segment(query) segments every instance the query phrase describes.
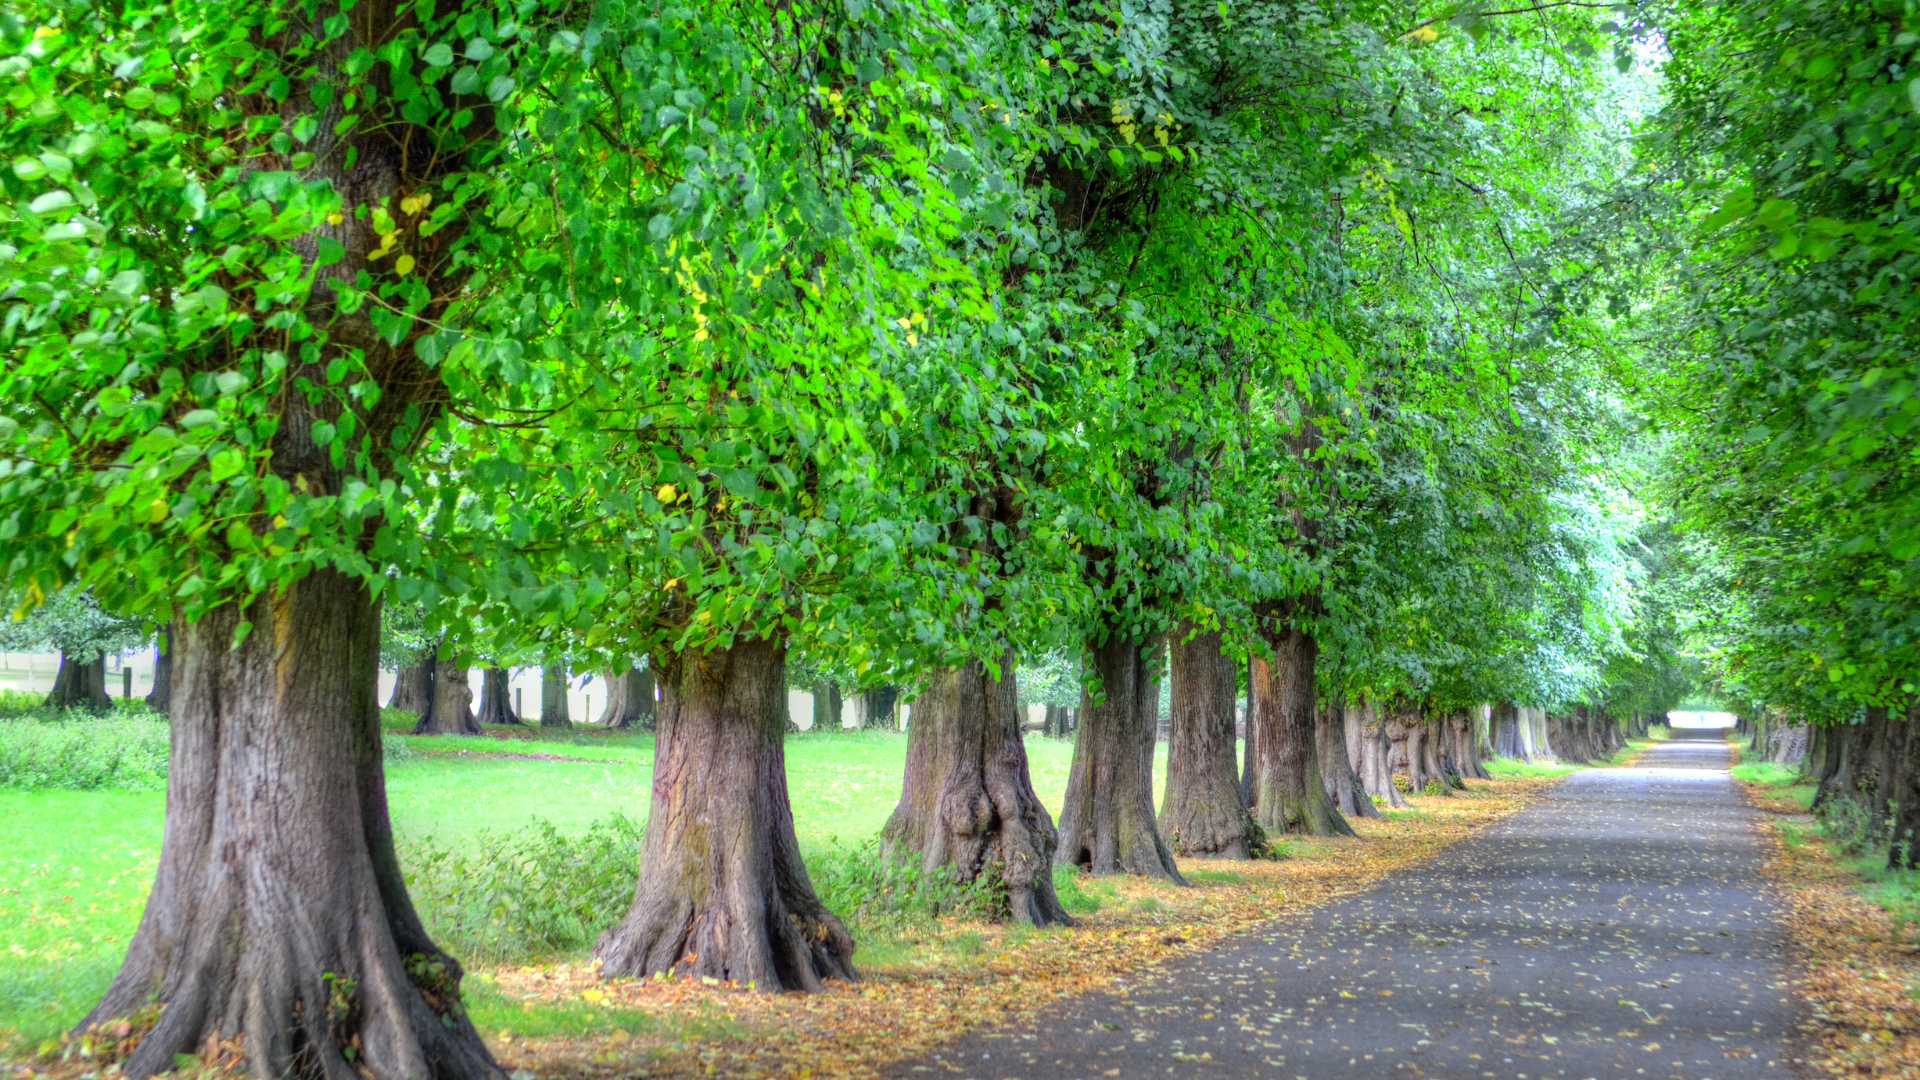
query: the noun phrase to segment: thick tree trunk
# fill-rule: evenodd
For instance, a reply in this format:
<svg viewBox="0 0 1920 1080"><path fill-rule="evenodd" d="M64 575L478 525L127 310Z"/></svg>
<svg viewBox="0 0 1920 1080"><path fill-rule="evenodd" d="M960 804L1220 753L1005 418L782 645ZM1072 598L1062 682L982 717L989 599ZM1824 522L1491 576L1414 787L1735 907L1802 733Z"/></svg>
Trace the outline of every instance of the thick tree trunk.
<svg viewBox="0 0 1920 1080"><path fill-rule="evenodd" d="M395 685L387 703L387 708L412 713L418 721L425 719L431 708L433 689L433 676L435 657L429 652L419 663L402 667L397 673Z"/></svg>
<svg viewBox="0 0 1920 1080"><path fill-rule="evenodd" d="M1821 771L1811 809L1818 811L1825 809L1833 802L1851 797L1855 793L1860 753L1860 737L1865 729L1859 725L1847 724L1823 729L1822 741L1824 752Z"/></svg>
<svg viewBox="0 0 1920 1080"><path fill-rule="evenodd" d="M1235 752L1235 692L1238 687L1235 666L1224 653L1219 633L1199 633L1188 627L1169 643L1171 655L1171 711L1167 778L1159 821L1167 842L1175 854L1249 858L1264 851L1265 839L1243 802Z"/></svg>
<svg viewBox="0 0 1920 1080"><path fill-rule="evenodd" d="M1033 788L1020 731L1014 656L1009 650L1000 660L1001 679L995 680L982 662L936 672L914 704L902 796L882 834L888 849L916 854L927 874L942 872L961 882L988 881L1007 897L1010 918L1037 927L1072 924L1055 893L1051 874L1058 834Z"/></svg>
<svg viewBox="0 0 1920 1080"><path fill-rule="evenodd" d="M60 656L54 684L44 702L47 707L57 709L85 709L96 712L105 712L111 710L111 702L106 689L104 655L89 661L75 661L63 652Z"/></svg>
<svg viewBox="0 0 1920 1080"><path fill-rule="evenodd" d="M1888 781L1888 798L1894 803L1889 848L1889 866L1896 869L1920 868L1920 701L1909 707L1904 722L1896 725L1896 733L1890 737L1889 754L1895 763L1892 768L1894 774Z"/></svg>
<svg viewBox="0 0 1920 1080"><path fill-rule="evenodd" d="M1350 752L1346 718L1349 708L1337 703L1331 703L1317 710L1315 739L1321 774L1327 795L1338 812L1349 817L1375 817L1380 816L1357 773L1355 765L1356 756Z"/></svg>
<svg viewBox="0 0 1920 1080"><path fill-rule="evenodd" d="M1274 639L1275 661L1255 658L1252 664L1252 708L1259 746L1254 814L1256 822L1271 834L1354 835L1351 827L1329 799L1321 776L1315 738L1316 712L1317 642L1310 634L1289 628Z"/></svg>
<svg viewBox="0 0 1920 1080"><path fill-rule="evenodd" d="M124 1064L127 1075L141 1077L174 1068L176 1055L200 1052L209 1042L239 1040L256 1075L351 1079L362 1075L459 1078L502 1075L458 1004L461 967L429 941L408 898L394 852L385 796L375 689L379 619L363 586L332 571L319 571L282 593L214 610L195 625L176 624L175 697L166 827L157 875L139 928L110 990L80 1028L136 1016L157 1005L158 1017ZM244 620L256 627L238 650L232 647L234 628Z"/></svg>
<svg viewBox="0 0 1920 1080"><path fill-rule="evenodd" d="M1442 789L1441 794L1451 795L1453 790L1464 789L1465 784L1455 763L1451 746L1453 736L1451 719L1445 716L1435 717L1429 715L1425 722L1425 730L1422 746L1425 755L1424 768L1430 779L1437 779Z"/></svg>
<svg viewBox="0 0 1920 1080"><path fill-rule="evenodd" d="M1528 757L1521 733L1523 727L1519 707L1511 703L1502 702L1495 705L1491 716L1492 736L1492 751L1495 756L1524 760Z"/></svg>
<svg viewBox="0 0 1920 1080"><path fill-rule="evenodd" d="M1101 688L1101 700L1084 695L1060 825L1057 861L1082 867L1096 874L1129 873L1159 877L1186 884L1159 832L1153 808L1152 739L1157 703L1158 642L1152 645L1116 637L1089 647L1090 661Z"/></svg>
<svg viewBox="0 0 1920 1080"><path fill-rule="evenodd" d="M1408 805L1403 795L1393 782L1392 758L1394 749L1387 722L1381 718L1380 711L1370 701L1355 710L1349 709L1347 719L1350 733L1357 729L1359 751L1356 757L1360 779L1370 800L1379 800L1391 808L1403 808Z"/></svg>
<svg viewBox="0 0 1920 1080"><path fill-rule="evenodd" d="M523 722L513 709L510 690L510 675L506 670L490 667L483 670L481 691L476 711L476 720L483 727L487 725L519 725Z"/></svg>
<svg viewBox="0 0 1920 1080"><path fill-rule="evenodd" d="M569 676L565 666L558 664L543 665L540 689L540 709L539 726L544 729L570 729L572 725L568 698Z"/></svg>
<svg viewBox="0 0 1920 1080"><path fill-rule="evenodd" d="M1532 760L1550 762L1556 762L1560 759L1551 737L1551 728L1546 710L1542 707L1529 707L1527 715L1533 754Z"/></svg>
<svg viewBox="0 0 1920 1080"><path fill-rule="evenodd" d="M829 680L814 686L812 695L811 729L816 732L836 732L842 730L843 724L841 717L842 698L838 687Z"/></svg>
<svg viewBox="0 0 1920 1080"><path fill-rule="evenodd" d="M1905 742L1905 725L1894 719L1890 710L1885 707L1876 707L1868 709L1867 720L1869 732L1862 766L1861 793L1868 813L1869 835L1875 837L1883 836L1891 823L1892 805L1897 798L1904 764Z"/></svg>
<svg viewBox="0 0 1920 1080"><path fill-rule="evenodd" d="M652 670L629 667L626 671L606 676L608 698L606 707L598 721L601 726L622 730L653 730L656 719L654 676Z"/></svg>
<svg viewBox="0 0 1920 1080"><path fill-rule="evenodd" d="M441 661L434 669L432 702L428 712L421 717L413 732L417 735L440 734L479 734L483 732L471 706L473 698L467 668Z"/></svg>
<svg viewBox="0 0 1920 1080"><path fill-rule="evenodd" d="M856 719L857 726L864 730L898 730L899 725L896 716L900 693L899 687L883 686L866 691L860 695Z"/></svg>
<svg viewBox="0 0 1920 1080"><path fill-rule="evenodd" d="M1452 763L1463 786L1466 779L1490 780L1490 776L1481 763L1480 742L1476 725L1477 706L1469 711L1452 715L1448 721L1451 738Z"/></svg>
<svg viewBox="0 0 1920 1080"><path fill-rule="evenodd" d="M784 764L785 647L774 640L742 640L723 650L680 658L673 704L661 716L643 865L629 913L600 939L595 951L606 977L644 976L663 971L735 981L767 991L820 989L827 978L854 979L853 944L842 923L819 902L798 852Z"/></svg>
<svg viewBox="0 0 1920 1080"><path fill-rule="evenodd" d="M172 655L170 637L163 632L156 650L153 685L145 701L148 708L164 716L170 715L171 705Z"/></svg>

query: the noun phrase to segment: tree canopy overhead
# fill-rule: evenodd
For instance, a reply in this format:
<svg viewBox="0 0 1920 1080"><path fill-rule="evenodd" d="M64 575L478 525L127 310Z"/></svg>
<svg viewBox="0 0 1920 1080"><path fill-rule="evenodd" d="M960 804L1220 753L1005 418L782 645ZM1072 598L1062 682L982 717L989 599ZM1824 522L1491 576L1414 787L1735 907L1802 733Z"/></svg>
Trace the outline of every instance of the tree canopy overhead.
<svg viewBox="0 0 1920 1080"><path fill-rule="evenodd" d="M1275 832L1340 832L1370 779L1329 740L1362 713L1434 732L1484 706L1610 723L1664 712L1706 680L1744 710L1763 704L1830 725L1907 715L1915 696L1915 290L1916 13L1896 2L1442 5L1343 2L403 0L40 0L1 11L0 554L13 606L55 613L71 603L170 631L178 800L148 919L97 1019L166 1006L130 1071L149 1073L210 1036L243 1034L257 1069L281 1072L338 1042L312 972L346 972L364 989L352 1020L375 1071L466 1076L496 1072L458 1004L459 965L428 941L401 884L386 811L373 687L379 663L442 657L460 690L468 662L647 671L662 689L652 821L630 911L598 948L609 975L674 971L803 990L855 974L852 939L816 896L794 837L782 745L788 680L916 694L906 780L886 845L1005 898L1008 917L1064 925L1051 864L1180 878L1175 853L1256 853ZM1019 729L1026 696L1079 711L1073 774L1059 829L1033 795ZM245 834L262 893L183 903L219 864L205 838ZM1156 814L1149 762L1167 680L1181 795ZM270 813L235 794L286 760L301 763Z"/></svg>

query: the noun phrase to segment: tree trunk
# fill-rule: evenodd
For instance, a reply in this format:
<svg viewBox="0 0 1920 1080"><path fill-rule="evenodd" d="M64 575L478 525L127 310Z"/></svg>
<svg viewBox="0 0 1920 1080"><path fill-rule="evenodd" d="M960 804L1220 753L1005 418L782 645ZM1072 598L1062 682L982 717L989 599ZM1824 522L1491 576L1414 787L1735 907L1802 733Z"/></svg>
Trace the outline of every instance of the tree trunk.
<svg viewBox="0 0 1920 1080"><path fill-rule="evenodd" d="M96 712L108 712L111 708L111 702L106 690L104 656L97 657L90 661L75 661L63 652L60 656L55 682L44 702L47 707L55 709L85 709Z"/></svg>
<svg viewBox="0 0 1920 1080"><path fill-rule="evenodd" d="M1375 817L1379 815L1356 771L1354 755L1350 752L1346 716L1349 708L1335 702L1317 710L1316 745L1320 757L1319 766L1328 797L1337 811L1346 816Z"/></svg>
<svg viewBox="0 0 1920 1080"><path fill-rule="evenodd" d="M1502 702L1495 705L1491 717L1492 739L1492 751L1495 756L1523 760L1527 757L1521 737L1522 724L1519 707L1511 703Z"/></svg>
<svg viewBox="0 0 1920 1080"><path fill-rule="evenodd" d="M433 672L436 660L431 651L416 664L405 666L398 670L394 687L386 708L411 713L418 720L424 720L431 708L433 689Z"/></svg>
<svg viewBox="0 0 1920 1080"><path fill-rule="evenodd" d="M656 722L655 684L652 670L630 667L623 672L610 674L606 678L608 698L606 707L598 721L602 726L622 730L653 730Z"/></svg>
<svg viewBox="0 0 1920 1080"><path fill-rule="evenodd" d="M1090 661L1103 695L1097 702L1088 691L1084 696L1060 825L1057 861L1082 867L1095 874L1130 873L1158 877L1186 884L1159 832L1153 808L1152 738L1157 702L1158 645L1115 637L1089 647Z"/></svg>
<svg viewBox="0 0 1920 1080"><path fill-rule="evenodd" d="M1222 650L1221 635L1185 627L1169 644L1171 655L1171 712L1167 778L1159 820L1170 849L1179 855L1214 855L1245 860L1265 850L1265 840L1242 799L1235 752L1236 667Z"/></svg>
<svg viewBox="0 0 1920 1080"><path fill-rule="evenodd" d="M1866 712L1869 733L1862 765L1861 794L1868 812L1868 835L1874 837L1884 836L1891 822L1891 805L1897 798L1904 762L1904 726L1893 718L1890 710L1885 707L1873 707Z"/></svg>
<svg viewBox="0 0 1920 1080"><path fill-rule="evenodd" d="M836 732L842 730L841 708L842 702L839 687L830 681L825 681L813 687L811 723L812 730L816 732Z"/></svg>
<svg viewBox="0 0 1920 1080"><path fill-rule="evenodd" d="M148 708L164 716L170 716L171 703L172 655L170 637L163 632L156 650L154 673L152 688L145 701Z"/></svg>
<svg viewBox="0 0 1920 1080"><path fill-rule="evenodd" d="M1279 634L1272 643L1277 657L1272 663L1256 657L1252 664L1252 707L1259 746L1254 817L1257 823L1271 834L1353 835L1353 830L1328 797L1321 775L1315 738L1316 714L1317 641L1310 634L1291 628Z"/></svg>
<svg viewBox="0 0 1920 1080"><path fill-rule="evenodd" d="M727 649L680 658L672 704L661 715L643 865L628 915L600 939L595 951L606 977L639 977L665 971L750 984L763 991L820 990L826 978L854 979L853 944L842 923L819 902L798 852L784 763L785 645L770 640L739 640Z"/></svg>
<svg viewBox="0 0 1920 1080"><path fill-rule="evenodd" d="M1392 762L1393 746L1388 723L1382 720L1379 710L1369 701L1347 711L1348 738L1358 738L1358 772L1369 801L1380 800L1390 808L1402 808L1409 804L1394 783Z"/></svg>
<svg viewBox="0 0 1920 1080"><path fill-rule="evenodd" d="M883 686L864 692L860 697L857 711L856 722L859 728L865 730L898 730L899 726L895 715L900 695L899 687Z"/></svg>
<svg viewBox="0 0 1920 1080"><path fill-rule="evenodd" d="M1252 660L1250 657L1248 669L1248 685L1245 714L1242 727L1243 733L1242 761L1240 779L1242 798L1250 811L1256 809L1258 764L1257 733L1252 686Z"/></svg>
<svg viewBox="0 0 1920 1080"><path fill-rule="evenodd" d="M1821 726L1819 735L1820 755L1820 769L1817 775L1817 788L1809 809L1820 811L1837 799L1844 798L1854 787L1857 761L1856 740L1860 729L1858 725Z"/></svg>
<svg viewBox="0 0 1920 1080"><path fill-rule="evenodd" d="M560 664L550 664L542 667L540 694L540 709L539 726L544 729L570 729L572 725L568 701L569 677L565 666Z"/></svg>
<svg viewBox="0 0 1920 1080"><path fill-rule="evenodd" d="M142 1077L174 1068L176 1055L198 1053L211 1042L239 1040L256 1075L350 1078L364 1075L458 1078L502 1075L458 1004L461 967L428 940L405 890L393 845L385 795L376 694L379 618L363 586L329 569L248 605L219 607L194 625L176 624L175 703L165 833L155 884L119 974L80 1029L142 1014L158 1005L157 1019L123 1064L128 1076ZM234 628L245 620L256 628L236 650Z"/></svg>
<svg viewBox="0 0 1920 1080"><path fill-rule="evenodd" d="M514 711L511 699L509 673L503 669L490 667L483 670L482 683L476 718L479 725L520 725L524 722Z"/></svg>
<svg viewBox="0 0 1920 1080"><path fill-rule="evenodd" d="M1478 706L1467 711L1451 716L1448 721L1452 737L1450 744L1454 766L1463 787L1466 779L1490 780L1490 776L1481 763L1481 744L1477 727Z"/></svg>
<svg viewBox="0 0 1920 1080"><path fill-rule="evenodd" d="M1909 707L1904 722L1896 725L1896 732L1890 739L1889 753L1895 762L1894 775L1890 780L1888 797L1894 804L1892 812L1893 823L1889 848L1889 867L1896 869L1920 868L1920 701Z"/></svg>
<svg viewBox="0 0 1920 1080"><path fill-rule="evenodd" d="M1039 927L1073 924L1055 894L1051 872L1058 834L1033 788L1021 736L1014 656L1009 649L999 663L1002 679L995 680L982 662L936 672L916 701L910 729L902 797L881 835L889 850L916 853L926 873L941 872L962 883L985 879L1008 898L1008 915L1015 921Z"/></svg>
<svg viewBox="0 0 1920 1080"><path fill-rule="evenodd" d="M414 735L445 734L481 734L482 730L471 706L473 698L467 668L441 661L434 668L432 703L426 714L422 716L413 731Z"/></svg>

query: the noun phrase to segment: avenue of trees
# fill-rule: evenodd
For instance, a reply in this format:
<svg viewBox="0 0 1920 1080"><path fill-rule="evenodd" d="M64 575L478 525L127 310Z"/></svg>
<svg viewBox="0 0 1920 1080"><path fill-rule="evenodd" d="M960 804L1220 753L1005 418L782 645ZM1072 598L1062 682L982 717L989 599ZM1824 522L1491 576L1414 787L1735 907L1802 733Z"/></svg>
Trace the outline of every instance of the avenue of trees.
<svg viewBox="0 0 1920 1080"><path fill-rule="evenodd" d="M1660 289L1640 291L1638 302L1662 336L1648 396L1673 434L1662 495L1683 531L1674 551L1709 675L1751 728L1753 749L1807 764L1820 785L1816 808L1848 818L1862 842L1882 847L1893 865L1920 865L1920 686L1920 397L1914 347L1920 328L1920 218L1915 212L1913 163L1920 158L1920 15L1911 4L1796 0L1785 3L1742 2L1676 6L1668 22L1667 105L1645 148L1644 226L1628 234L1632 261L1659 268Z"/></svg>
<svg viewBox="0 0 1920 1080"><path fill-rule="evenodd" d="M1890 26L1873 5L1801 4L1806 35L1859 35L1820 65L1765 12L1635 13L1583 3L1413 9L1403 3L531 0L38 0L0 12L6 212L0 219L0 563L23 610L79 594L170 642L173 740L165 844L146 912L117 979L87 1021L150 1017L126 1071L147 1076L213 1039L239 1039L260 1074L479 1077L500 1072L460 1007L460 964L430 941L404 888L385 800L376 680L384 655L424 732L601 721L656 728L651 810L631 907L595 950L606 976L680 972L791 990L856 976L853 939L813 890L795 838L783 753L789 682L845 694L878 727L910 696L907 764L887 851L1003 893L1006 918L1065 926L1053 866L1182 880L1175 856L1259 857L1280 834L1339 835L1402 791L1456 788L1491 754L1599 759L1691 690L1683 634L1714 635L1728 691L1812 718L1906 710L1911 411L1866 391L1912 381L1887 353L1911 338L1913 233L1894 175L1911 156L1912 113L1891 137ZM1076 746L1060 820L1035 796L1022 743L1021 672ZM611 672L607 718L566 716L564 692L515 717L499 669ZM1675 88L1643 163L1620 121L1651 94L1633 64L1669 17ZM1689 259L1635 217L1658 202L1701 230ZM1779 152L1783 126L1861 124L1859 135ZM1156 806L1151 759L1166 693L1169 777ZM1654 486L1683 506L1684 532L1642 500ZM1643 280L1601 265L1642 243ZM1714 625L1679 614L1712 581ZM1817 93L1795 81L1857 81L1859 94Z"/></svg>

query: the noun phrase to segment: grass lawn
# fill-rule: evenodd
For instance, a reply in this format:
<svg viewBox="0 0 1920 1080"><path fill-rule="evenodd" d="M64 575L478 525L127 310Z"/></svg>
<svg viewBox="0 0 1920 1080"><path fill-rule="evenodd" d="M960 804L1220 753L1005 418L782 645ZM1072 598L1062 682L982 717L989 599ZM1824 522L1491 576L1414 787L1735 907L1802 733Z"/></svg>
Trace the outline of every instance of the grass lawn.
<svg viewBox="0 0 1920 1080"><path fill-rule="evenodd" d="M71 1027L105 990L136 927L160 850L165 802L164 791L0 789L0 821L7 822L7 842L0 847L0 1052L28 1048ZM388 763L388 792L400 846L423 841L456 848L483 834L515 833L540 819L571 836L617 814L642 823L649 809L653 737L586 730L557 734L503 729L497 737L397 736L411 752ZM787 741L787 768L799 839L808 856L857 845L877 835L898 799L906 749L905 735L880 732L791 735ZM1036 789L1056 817L1065 791L1072 741L1031 736L1026 743ZM1165 746L1157 755L1157 783L1164 784Z"/></svg>

